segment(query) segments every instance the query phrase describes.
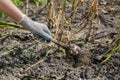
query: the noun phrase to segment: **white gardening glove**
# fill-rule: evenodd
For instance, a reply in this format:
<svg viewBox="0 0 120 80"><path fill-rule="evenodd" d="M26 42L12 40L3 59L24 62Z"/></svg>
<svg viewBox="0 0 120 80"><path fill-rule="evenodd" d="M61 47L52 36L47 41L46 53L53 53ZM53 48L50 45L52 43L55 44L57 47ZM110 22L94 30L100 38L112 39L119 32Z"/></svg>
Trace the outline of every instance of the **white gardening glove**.
<svg viewBox="0 0 120 80"><path fill-rule="evenodd" d="M51 32L49 30L47 26L48 25L42 24L44 23L39 23L32 20L28 17L27 16L23 16L25 17L19 22L20 24L21 25L26 29L30 31L34 34L36 34L45 39L46 40L50 41L51 40L52 40Z"/></svg>

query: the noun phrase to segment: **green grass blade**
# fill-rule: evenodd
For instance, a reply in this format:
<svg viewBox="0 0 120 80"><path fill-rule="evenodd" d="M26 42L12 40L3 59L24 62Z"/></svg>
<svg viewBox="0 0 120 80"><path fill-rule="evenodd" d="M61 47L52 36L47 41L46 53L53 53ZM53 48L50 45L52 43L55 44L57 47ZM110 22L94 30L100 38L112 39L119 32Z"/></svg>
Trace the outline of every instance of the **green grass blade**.
<svg viewBox="0 0 120 80"><path fill-rule="evenodd" d="M120 44L115 48L113 50L102 63L104 63L108 61L111 57L111 55L112 57L114 53L115 54L120 48Z"/></svg>
<svg viewBox="0 0 120 80"><path fill-rule="evenodd" d="M0 21L0 28L11 27L22 29L24 28L19 25L17 25L13 23L8 22Z"/></svg>

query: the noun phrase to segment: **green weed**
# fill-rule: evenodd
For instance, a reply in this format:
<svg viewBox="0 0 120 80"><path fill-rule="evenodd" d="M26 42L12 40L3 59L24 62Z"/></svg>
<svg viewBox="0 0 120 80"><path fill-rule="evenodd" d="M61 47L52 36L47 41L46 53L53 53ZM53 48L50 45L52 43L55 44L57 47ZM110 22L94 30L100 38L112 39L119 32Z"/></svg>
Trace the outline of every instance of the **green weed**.
<svg viewBox="0 0 120 80"><path fill-rule="evenodd" d="M104 63L108 61L116 52L120 50L120 43L119 45L112 50L112 51L102 63Z"/></svg>
<svg viewBox="0 0 120 80"><path fill-rule="evenodd" d="M18 7L23 6L24 2L23 4L23 0L12 0L13 3Z"/></svg>

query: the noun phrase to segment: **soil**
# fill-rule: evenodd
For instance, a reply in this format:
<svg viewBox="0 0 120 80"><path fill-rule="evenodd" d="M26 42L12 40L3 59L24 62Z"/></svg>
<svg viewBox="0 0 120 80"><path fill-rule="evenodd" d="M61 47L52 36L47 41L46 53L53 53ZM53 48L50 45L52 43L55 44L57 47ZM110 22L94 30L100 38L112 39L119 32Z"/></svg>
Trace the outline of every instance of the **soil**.
<svg viewBox="0 0 120 80"><path fill-rule="evenodd" d="M116 52L110 59L109 61L103 64L100 64L105 58L107 56L106 52L109 48L109 45L112 41L117 33L116 30L120 21L120 10L111 10L107 9L106 11L110 13L99 13L99 15L101 23L99 29L96 33L95 36L96 40L93 42L89 42L85 43L83 39L84 39L83 32L86 32L86 29L79 33L74 35L78 40L75 40L71 42L77 45L81 48L80 62L76 64L75 64L73 60L71 59L66 58L64 51L56 51L58 47L51 47L50 48L49 43L37 38L32 34L28 31L20 29L10 28L1 28L0 31L0 42L0 80L120 80L120 51ZM47 14L45 10L41 10L41 6L37 7L35 7L35 9L34 13L30 11L29 16L34 20L38 22L41 22L46 23L46 17ZM103 2L105 0L101 0L100 7L104 8L107 7L105 6L110 7L114 5L114 7L120 7L120 2L116 2L113 4L111 4L110 0ZM83 17L85 15L82 11L82 7L79 7L76 16L75 20L74 25L78 25L80 21ZM30 66L36 63L41 60L44 60L38 64L26 71ZM95 19L95 21L93 25L98 28L98 23ZM69 11L70 13L69 7L66 15L68 19L69 17ZM73 32L77 31L76 29L80 28L78 26L73 29ZM100 56L103 56L101 55L106 55L101 59L99 61ZM29 6L33 8L33 3L32 6ZM50 31L54 31L54 28L53 30ZM9 21L9 19L6 20ZM7 19L2 19L5 20Z"/></svg>

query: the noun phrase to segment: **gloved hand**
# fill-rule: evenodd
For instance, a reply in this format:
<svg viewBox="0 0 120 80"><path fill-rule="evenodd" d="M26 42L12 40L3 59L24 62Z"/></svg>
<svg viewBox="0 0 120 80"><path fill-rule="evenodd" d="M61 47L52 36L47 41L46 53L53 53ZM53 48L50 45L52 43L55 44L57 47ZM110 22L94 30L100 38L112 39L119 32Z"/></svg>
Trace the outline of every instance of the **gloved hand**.
<svg viewBox="0 0 120 80"><path fill-rule="evenodd" d="M27 16L23 16L25 17L19 22L20 24L21 25L26 29L30 31L34 34L36 34L40 36L46 40L50 41L51 40L52 40L51 32L49 30L47 26L48 25L42 24L44 23L39 23L32 20L28 17Z"/></svg>

